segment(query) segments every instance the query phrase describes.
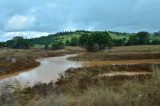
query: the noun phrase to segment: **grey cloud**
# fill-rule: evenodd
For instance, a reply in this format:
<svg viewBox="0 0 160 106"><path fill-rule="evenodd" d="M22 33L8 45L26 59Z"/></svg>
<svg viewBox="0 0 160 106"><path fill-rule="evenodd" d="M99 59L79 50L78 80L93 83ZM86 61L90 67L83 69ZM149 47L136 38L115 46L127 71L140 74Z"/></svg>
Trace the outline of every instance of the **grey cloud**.
<svg viewBox="0 0 160 106"><path fill-rule="evenodd" d="M160 15L159 13L160 9L159 4L160 6L160 0L78 0L80 1L72 0L13 0L0 0L0 30L3 32L21 32L26 31L49 32L54 32L73 29L77 29L100 30L108 30L123 31L130 32L143 30L152 31L159 30L160 26L160 22L159 19Z"/></svg>

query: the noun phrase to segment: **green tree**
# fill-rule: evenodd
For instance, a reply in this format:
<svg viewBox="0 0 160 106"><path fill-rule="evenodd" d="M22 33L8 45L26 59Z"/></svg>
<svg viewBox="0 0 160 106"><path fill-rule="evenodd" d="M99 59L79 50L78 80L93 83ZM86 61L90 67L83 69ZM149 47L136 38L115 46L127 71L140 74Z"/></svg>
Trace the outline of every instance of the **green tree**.
<svg viewBox="0 0 160 106"><path fill-rule="evenodd" d="M60 49L64 49L65 48L65 44L61 41L55 41L52 45L52 49L55 50Z"/></svg>
<svg viewBox="0 0 160 106"><path fill-rule="evenodd" d="M150 43L153 45L160 45L160 40L156 39L155 39Z"/></svg>
<svg viewBox="0 0 160 106"><path fill-rule="evenodd" d="M125 46L127 42L126 43L126 38L122 38L124 39L113 39L113 45L116 46Z"/></svg>
<svg viewBox="0 0 160 106"><path fill-rule="evenodd" d="M31 42L30 42L26 39L24 39L24 38L20 36L17 36L13 38L13 39L6 42L7 46L12 48L19 49L28 49L32 46Z"/></svg>
<svg viewBox="0 0 160 106"><path fill-rule="evenodd" d="M154 36L160 36L160 31L156 32L154 32Z"/></svg>
<svg viewBox="0 0 160 106"><path fill-rule="evenodd" d="M92 49L96 48L94 47L98 45L97 49L98 48L100 49L98 50L103 50L107 47L111 47L112 45L112 39L109 34L105 32L106 33L102 32L104 33L98 32L94 32L96 33L92 33L87 39L88 39L87 42L86 46L87 44L86 49L89 51L96 51Z"/></svg>
<svg viewBox="0 0 160 106"><path fill-rule="evenodd" d="M0 48L1 48L5 47L5 42L0 42Z"/></svg>
<svg viewBox="0 0 160 106"><path fill-rule="evenodd" d="M148 32L140 32L136 34L129 37L128 44L131 45L146 45L150 43L150 37Z"/></svg>
<svg viewBox="0 0 160 106"><path fill-rule="evenodd" d="M88 35L90 34L82 34L79 38L79 44L82 46L86 46L88 44L88 40L90 36Z"/></svg>
<svg viewBox="0 0 160 106"><path fill-rule="evenodd" d="M70 46L78 46L79 44L79 38L75 37L72 37L70 42Z"/></svg>
<svg viewBox="0 0 160 106"><path fill-rule="evenodd" d="M66 46L70 46L70 41L68 39L65 43Z"/></svg>
<svg viewBox="0 0 160 106"><path fill-rule="evenodd" d="M50 44L46 43L44 48L47 49L49 49L49 45Z"/></svg>

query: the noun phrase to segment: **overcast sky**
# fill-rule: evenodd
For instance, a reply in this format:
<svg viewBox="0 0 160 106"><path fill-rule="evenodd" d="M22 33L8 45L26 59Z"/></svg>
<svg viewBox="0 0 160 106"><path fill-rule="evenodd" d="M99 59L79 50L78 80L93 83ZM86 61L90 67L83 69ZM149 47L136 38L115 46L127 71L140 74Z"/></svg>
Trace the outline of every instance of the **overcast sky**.
<svg viewBox="0 0 160 106"><path fill-rule="evenodd" d="M9 39L14 36L21 35L25 37L36 37L49 34L47 33L54 33L59 31L83 29L88 30L108 30L126 32L149 31L151 32L160 30L160 0L0 0L0 41L4 40Z"/></svg>

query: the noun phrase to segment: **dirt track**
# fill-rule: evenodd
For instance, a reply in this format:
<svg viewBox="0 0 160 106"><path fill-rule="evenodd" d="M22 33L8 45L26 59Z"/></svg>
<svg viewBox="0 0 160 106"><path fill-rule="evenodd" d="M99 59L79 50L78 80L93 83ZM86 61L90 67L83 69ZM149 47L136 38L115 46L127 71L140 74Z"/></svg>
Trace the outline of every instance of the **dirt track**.
<svg viewBox="0 0 160 106"><path fill-rule="evenodd" d="M113 72L109 73L105 73L101 75L98 76L101 77L108 77L121 76L133 76L146 75L151 75L153 73L149 72Z"/></svg>

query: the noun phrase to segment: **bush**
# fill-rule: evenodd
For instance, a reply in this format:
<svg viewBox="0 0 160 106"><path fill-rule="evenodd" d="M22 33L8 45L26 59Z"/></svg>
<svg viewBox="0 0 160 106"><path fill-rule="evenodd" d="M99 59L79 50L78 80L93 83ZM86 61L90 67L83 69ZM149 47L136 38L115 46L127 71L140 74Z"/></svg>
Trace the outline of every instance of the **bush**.
<svg viewBox="0 0 160 106"><path fill-rule="evenodd" d="M97 32L93 33L91 35L87 34L83 34L79 39L80 45L86 48L88 51L95 52L99 50L103 50L107 47L111 47L112 45L112 39L108 33L104 32L100 33L102 32Z"/></svg>
<svg viewBox="0 0 160 106"><path fill-rule="evenodd" d="M79 44L79 38L75 37L72 37L70 42L70 46L78 46Z"/></svg>
<svg viewBox="0 0 160 106"><path fill-rule="evenodd" d="M150 43L149 33L147 32L140 32L136 34L129 37L128 44L129 45L146 45Z"/></svg>
<svg viewBox="0 0 160 106"><path fill-rule="evenodd" d="M96 52L100 50L100 48L98 44L93 44L93 46L88 46L86 47L87 51L94 52Z"/></svg>
<svg viewBox="0 0 160 106"><path fill-rule="evenodd" d="M114 46L125 46L126 44L126 39L125 38L123 39L114 39L113 42Z"/></svg>
<svg viewBox="0 0 160 106"><path fill-rule="evenodd" d="M44 49L49 49L49 45L50 44L46 43Z"/></svg>
<svg viewBox="0 0 160 106"><path fill-rule="evenodd" d="M6 42L8 48L9 47L15 49L29 49L30 48L32 44L26 39L22 38L24 37L18 36L16 37L13 38L13 39Z"/></svg>
<svg viewBox="0 0 160 106"><path fill-rule="evenodd" d="M0 48L1 48L5 47L5 43L4 42L0 42Z"/></svg>
<svg viewBox="0 0 160 106"><path fill-rule="evenodd" d="M151 44L154 45L160 45L160 40L156 39L152 41Z"/></svg>
<svg viewBox="0 0 160 106"><path fill-rule="evenodd" d="M81 46L86 46L88 44L89 36L91 35L87 34L82 34L79 38L79 42Z"/></svg>
<svg viewBox="0 0 160 106"><path fill-rule="evenodd" d="M52 49L55 50L60 49L64 49L65 47L64 43L60 41L55 41L52 45Z"/></svg>

